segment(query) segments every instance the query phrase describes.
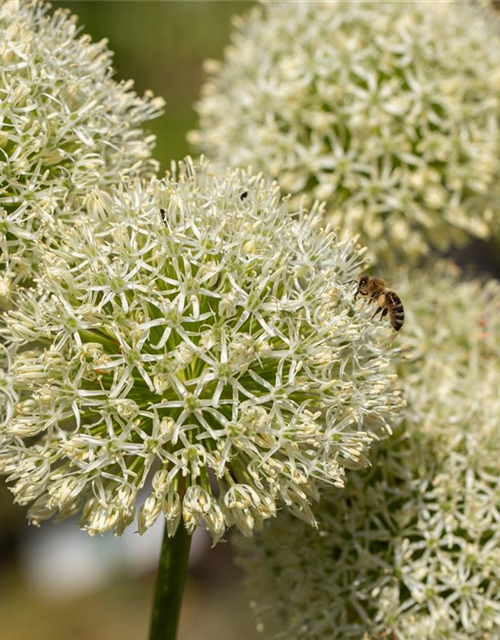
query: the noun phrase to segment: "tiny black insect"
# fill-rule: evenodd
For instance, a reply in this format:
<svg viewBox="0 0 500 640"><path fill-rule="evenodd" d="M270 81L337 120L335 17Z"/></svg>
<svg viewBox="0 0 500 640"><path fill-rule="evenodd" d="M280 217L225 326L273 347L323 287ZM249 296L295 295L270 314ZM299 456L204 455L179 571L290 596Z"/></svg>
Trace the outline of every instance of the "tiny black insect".
<svg viewBox="0 0 500 640"><path fill-rule="evenodd" d="M167 225L166 215L166 211L162 208L160 208L160 215L164 224Z"/></svg>
<svg viewBox="0 0 500 640"><path fill-rule="evenodd" d="M243 201L248 197L248 191L244 191L240 196L240 200Z"/></svg>

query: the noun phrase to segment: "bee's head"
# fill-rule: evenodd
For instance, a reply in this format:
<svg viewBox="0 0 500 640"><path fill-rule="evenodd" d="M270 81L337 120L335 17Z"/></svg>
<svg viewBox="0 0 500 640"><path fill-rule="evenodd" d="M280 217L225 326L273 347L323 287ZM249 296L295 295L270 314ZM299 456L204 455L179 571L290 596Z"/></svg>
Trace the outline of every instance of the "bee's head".
<svg viewBox="0 0 500 640"><path fill-rule="evenodd" d="M363 289L367 286L369 278L367 277L369 276L363 275L365 276L361 276L358 281L358 287L359 289Z"/></svg>

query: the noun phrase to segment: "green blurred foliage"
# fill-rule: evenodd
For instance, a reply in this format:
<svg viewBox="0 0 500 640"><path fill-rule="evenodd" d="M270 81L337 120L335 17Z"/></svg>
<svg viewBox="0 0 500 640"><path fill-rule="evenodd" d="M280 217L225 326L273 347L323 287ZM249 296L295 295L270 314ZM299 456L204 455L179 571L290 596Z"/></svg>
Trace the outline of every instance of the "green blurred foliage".
<svg viewBox="0 0 500 640"><path fill-rule="evenodd" d="M148 89L167 100L164 116L150 123L149 129L157 135L156 157L161 163L162 171L169 167L171 159L181 159L189 150L185 134L196 125L196 117L192 107L198 96L203 77L202 62L207 58L221 58L224 46L228 43L232 16L246 12L254 3L247 1L222 0L217 2L212 0L191 1L187 0L171 1L130 0L114 1L92 0L68 0L52 2L53 7L66 7L79 16L79 23L83 33L89 33L94 40L108 39L110 49L115 52L114 64L118 79L134 79L137 92L141 94Z"/></svg>

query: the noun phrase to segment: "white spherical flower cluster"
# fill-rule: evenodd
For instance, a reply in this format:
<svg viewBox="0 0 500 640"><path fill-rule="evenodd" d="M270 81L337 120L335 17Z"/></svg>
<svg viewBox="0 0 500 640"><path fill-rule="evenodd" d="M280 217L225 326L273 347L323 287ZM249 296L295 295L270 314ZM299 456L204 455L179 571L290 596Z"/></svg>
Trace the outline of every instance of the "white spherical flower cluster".
<svg viewBox="0 0 500 640"><path fill-rule="evenodd" d="M80 513L82 526L89 532L123 531L133 520L138 492L145 487L149 493L137 516L141 533L163 513L171 536L182 519L190 532L202 521L216 541L233 523L247 536L284 503L294 514L314 524L310 503L322 482L342 487L344 468L365 466L368 445L391 431L386 419L401 402L388 366L393 354L390 328L369 323L369 309L354 309L351 280L360 272L360 251L347 239L339 240L331 230L321 228L321 209L290 216L276 186L238 171L217 179L203 162L198 168L188 158L163 181L105 192L88 199L89 213L40 264L39 292L19 292L17 310L7 313L5 335L18 348L11 365L13 400L12 416L0 427L0 437L12 438L0 459L0 471L8 474L18 504L33 503L29 516L35 524L52 516L60 518ZM91 219L105 216L108 224L95 227Z"/></svg>
<svg viewBox="0 0 500 640"><path fill-rule="evenodd" d="M142 123L160 115L164 100L147 94L143 99L131 90L132 82L115 82L110 64L112 55L104 41L93 43L87 35L80 36L75 17L62 9L48 15L50 5L34 0L0 0L0 306L7 306L17 283L28 283L36 273L38 261L46 246L63 233L62 223L73 223L84 211L84 198L92 187L106 188L127 178L152 174L158 165L150 158L155 138L141 130Z"/></svg>
<svg viewBox="0 0 500 640"><path fill-rule="evenodd" d="M429 252L432 247L443 249L466 240L469 235L486 237L498 228L498 202L500 134L500 33L489 25L481 11L466 2L382 2L359 1L325 2L276 2L257 8L236 22L234 37L222 63L209 61L206 66L209 76L197 108L200 118L200 131L191 132L191 143L225 167L250 165L278 179L282 187L298 197L304 193L327 202L326 212L332 221L355 232L384 259L403 255L407 262Z"/></svg>
<svg viewBox="0 0 500 640"><path fill-rule="evenodd" d="M331 491L323 497L317 513L320 524L319 532L292 521L284 514L251 544L246 545L242 562L248 571L250 590L269 636L301 640L497 640L500 626L500 411L498 355L500 348L500 288L497 283L461 282L444 266L428 274L414 274L408 285L401 281L401 292L416 302L408 314L405 330L409 333L409 359L401 368L401 380L407 389L408 411L394 438L377 445L372 469L350 474L343 492Z"/></svg>

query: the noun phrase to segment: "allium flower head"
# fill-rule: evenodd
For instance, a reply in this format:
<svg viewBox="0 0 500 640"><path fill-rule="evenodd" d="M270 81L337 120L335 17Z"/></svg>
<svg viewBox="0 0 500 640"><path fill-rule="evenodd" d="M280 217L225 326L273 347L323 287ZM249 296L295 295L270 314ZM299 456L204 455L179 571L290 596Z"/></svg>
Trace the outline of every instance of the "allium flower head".
<svg viewBox="0 0 500 640"><path fill-rule="evenodd" d="M413 289L415 304L410 307L405 330L410 333L409 358L399 378L406 387L408 409L395 437L377 445L372 469L349 474L344 492L329 491L318 508L319 532L291 521L285 514L259 537L242 562L249 570L249 585L270 636L298 640L497 640L500 626L500 420L498 352L500 348L500 288L497 283L460 282L450 268L441 265L429 273L415 273L400 287L407 297Z"/></svg>
<svg viewBox="0 0 500 640"><path fill-rule="evenodd" d="M197 106L201 130L190 134L192 143L223 166L252 166L275 177L284 189L299 197L304 193L327 202L326 214L335 222L357 233L381 259L403 255L406 262L437 248L464 241L470 235L484 237L497 228L499 179L500 33L488 25L482 12L466 2L334 2L329 0L322 2L270 2L237 21L233 40L222 63L211 61L206 65L209 77Z"/></svg>
<svg viewBox="0 0 500 640"><path fill-rule="evenodd" d="M75 17L62 9L48 15L49 5L35 0L0 0L0 306L7 306L16 283L29 281L36 272L38 260L45 247L62 233L60 225L78 219L84 209L83 199L94 185L102 189L134 176L145 176L155 171L156 163L150 159L154 138L141 129L141 123L160 115L163 101L148 94L142 99L131 90L132 82L115 82L110 64L112 55L104 41L93 44L88 36L80 36Z"/></svg>
<svg viewBox="0 0 500 640"><path fill-rule="evenodd" d="M391 330L369 322L369 310L354 311L351 281L360 269L360 254L353 244L320 227L321 210L290 216L276 187L238 171L217 179L204 163L197 169L190 160L175 167L165 181L117 189L112 195L102 192L87 201L92 210L41 265L38 294L19 293L17 310L6 315L6 333L20 352L12 361L14 416L0 428L0 433L14 439L2 461L19 504L35 502L30 511L32 521L81 513L81 524L90 532L121 531L132 521L138 491L145 486L149 493L138 517L140 531L145 531L162 512L173 535L181 517L190 531L202 520L216 540L234 523L247 535L283 503L296 515L314 523L309 503L323 482L341 486L344 468L364 465L369 442L388 433L386 419L399 400L388 371ZM97 232L91 220L105 215L107 227Z"/></svg>

